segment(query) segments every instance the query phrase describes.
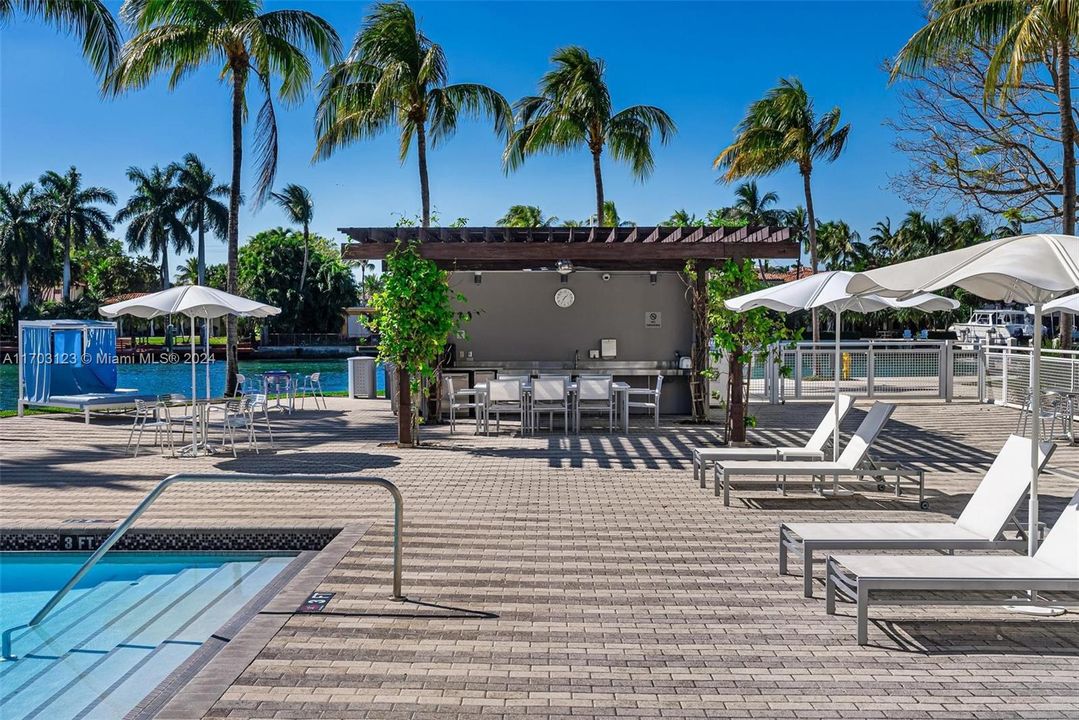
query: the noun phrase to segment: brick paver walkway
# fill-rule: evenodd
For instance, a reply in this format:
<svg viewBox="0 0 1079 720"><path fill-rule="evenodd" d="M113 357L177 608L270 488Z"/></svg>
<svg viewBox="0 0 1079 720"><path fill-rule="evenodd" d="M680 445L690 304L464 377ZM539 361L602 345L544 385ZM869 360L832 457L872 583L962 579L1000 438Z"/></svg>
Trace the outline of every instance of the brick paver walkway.
<svg viewBox="0 0 1079 720"><path fill-rule="evenodd" d="M736 487L730 509L692 482L687 447L714 440L714 431L670 423L658 433L638 427L631 436L449 437L443 427L424 433L434 447L405 451L379 445L393 437L393 421L383 402L331 399L328 411L302 413L277 421L278 452L191 460L123 456L126 425L106 420L86 428L77 419L50 415L0 421L3 452L0 512L3 527L52 525L71 519L118 520L160 478L182 469L377 474L397 481L406 496L405 589L412 603L388 602L390 524L387 500L372 491L341 487L176 487L145 518L161 525L309 525L373 519L373 527L319 587L337 594L326 614L294 616L214 706L210 717L249 718L456 717L1079 718L1079 615L1037 620L991 607L875 608L869 648L856 646L851 609L829 618L821 601L801 598L801 578L776 575L777 525L782 520L939 520L958 511L1015 422L1014 411L982 405L902 404L885 432L878 456L926 467L931 511L872 492L838 500ZM764 439L800 444L823 410L823 404L757 408ZM1062 447L1043 482L1045 515L1051 521L1079 484L1079 448ZM850 430L861 418L857 409L843 426Z"/></svg>

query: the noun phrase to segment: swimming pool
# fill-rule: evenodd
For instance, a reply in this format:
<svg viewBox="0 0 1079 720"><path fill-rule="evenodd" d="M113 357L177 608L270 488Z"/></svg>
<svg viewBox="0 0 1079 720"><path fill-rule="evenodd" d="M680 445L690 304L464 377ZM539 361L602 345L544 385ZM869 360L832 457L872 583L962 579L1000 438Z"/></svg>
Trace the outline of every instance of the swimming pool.
<svg viewBox="0 0 1079 720"><path fill-rule="evenodd" d="M25 624L74 573L88 555L77 553L0 553L0 621L6 658L0 665L0 715L6 720L84 718L114 719L124 717L290 563L295 555L259 554L117 553L107 555L42 623L30 629Z"/></svg>

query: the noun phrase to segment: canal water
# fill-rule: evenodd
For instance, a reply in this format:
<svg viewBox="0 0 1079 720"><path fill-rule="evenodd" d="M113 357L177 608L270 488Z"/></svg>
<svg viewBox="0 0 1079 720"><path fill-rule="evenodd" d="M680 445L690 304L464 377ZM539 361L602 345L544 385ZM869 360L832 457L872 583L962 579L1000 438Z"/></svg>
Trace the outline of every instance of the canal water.
<svg viewBox="0 0 1079 720"><path fill-rule="evenodd" d="M188 396L191 391L191 374L190 365L186 363L146 363L142 364L119 364L117 369L118 377L117 386L123 388L137 388L141 393L155 394L178 393ZM239 364L240 373L251 376L270 370L285 370L294 374L308 374L319 372L323 390L327 392L347 390L347 365L345 359L306 360L241 360ZM18 388L17 365L0 365L0 410L12 410L16 408ZM224 393L226 364L222 359L211 364L211 394L218 397ZM196 372L199 396L205 395L205 367L199 364ZM377 376L377 388L382 391L385 387L384 374L380 367Z"/></svg>

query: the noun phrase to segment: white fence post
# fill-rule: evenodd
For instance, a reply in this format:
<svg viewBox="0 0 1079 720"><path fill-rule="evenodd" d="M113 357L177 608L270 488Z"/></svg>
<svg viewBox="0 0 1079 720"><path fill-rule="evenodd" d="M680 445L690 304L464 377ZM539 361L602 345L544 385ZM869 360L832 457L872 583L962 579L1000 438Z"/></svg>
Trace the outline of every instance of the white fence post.
<svg viewBox="0 0 1079 720"><path fill-rule="evenodd" d="M980 403L985 403L989 402L988 393L987 374L988 354L987 349L981 342L980 338L976 338L974 344L977 380L977 395Z"/></svg>
<svg viewBox="0 0 1079 720"><path fill-rule="evenodd" d="M795 345L795 380L794 384L795 390L795 399L802 399L803 367L803 355L801 345Z"/></svg>
<svg viewBox="0 0 1079 720"><path fill-rule="evenodd" d="M875 346L873 342L870 342L867 352L866 369L867 367L867 396L870 398L874 397L874 390L876 370L875 366L876 362Z"/></svg>
<svg viewBox="0 0 1079 720"><path fill-rule="evenodd" d="M1010 356L1011 358L1011 339L1009 338L1003 349L1002 356L1002 384L1001 397L998 404L1007 404L1009 396L1008 392L1009 386Z"/></svg>
<svg viewBox="0 0 1079 720"><path fill-rule="evenodd" d="M944 398L946 402L952 402L954 395L954 355L953 340L947 339L940 348L944 355L944 362L942 366L942 370L945 382L944 387Z"/></svg>

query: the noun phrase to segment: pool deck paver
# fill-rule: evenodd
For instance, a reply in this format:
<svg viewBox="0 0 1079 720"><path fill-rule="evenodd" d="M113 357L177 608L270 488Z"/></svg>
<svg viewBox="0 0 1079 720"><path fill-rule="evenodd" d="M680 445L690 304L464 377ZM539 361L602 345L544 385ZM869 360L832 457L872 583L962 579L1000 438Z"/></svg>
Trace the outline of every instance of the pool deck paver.
<svg viewBox="0 0 1079 720"><path fill-rule="evenodd" d="M884 433L877 456L926 468L930 511L873 491L838 499L819 499L795 484L786 498L764 488L735 486L731 508L693 482L687 448L716 441L715 429L666 421L658 432L642 424L629 435L482 437L425 428L430 447L405 451L383 445L395 432L385 402L330 398L328 409L274 419L278 451L191 459L124 456L127 424L115 419L84 427L76 417L38 416L0 421L0 527L45 527L76 519L120 520L159 479L178 471L298 472L378 475L398 482L406 500L405 603L390 602L390 502L376 491L347 487L176 486L139 523L164 527L306 527L368 520L373 526L318 587L337 594L323 615L294 615L206 714L214 718L519 718L616 717L665 718L1072 718L1079 716L1079 614L1038 620L990 607L874 607L868 647L856 646L850 606L829 618L820 599L801 598L801 577L776 574L777 527L780 521L843 520L937 520L954 517L1016 422L1014 410L970 403L903 402ZM760 439L788 444L803 442L825 405L795 403L773 407L756 405ZM1050 522L1079 485L1079 448L1062 446L1043 477L1043 508ZM869 402L862 401L843 424L849 433Z"/></svg>

